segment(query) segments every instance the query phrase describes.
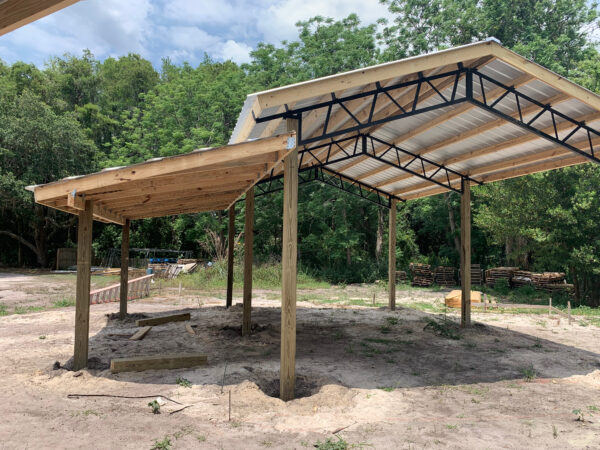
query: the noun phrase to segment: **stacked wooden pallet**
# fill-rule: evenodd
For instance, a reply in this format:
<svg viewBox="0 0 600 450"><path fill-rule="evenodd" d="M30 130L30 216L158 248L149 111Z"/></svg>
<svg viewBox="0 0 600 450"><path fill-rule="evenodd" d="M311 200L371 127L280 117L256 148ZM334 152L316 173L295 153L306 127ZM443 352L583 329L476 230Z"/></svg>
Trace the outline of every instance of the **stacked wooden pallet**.
<svg viewBox="0 0 600 450"><path fill-rule="evenodd" d="M474 285L481 286L483 283L483 272L480 265L478 264L472 264L471 267L471 284Z"/></svg>
<svg viewBox="0 0 600 450"><path fill-rule="evenodd" d="M547 284L536 286L536 289L547 292L551 294L563 292L572 297L575 293L574 285L565 283L550 283L552 284Z"/></svg>
<svg viewBox="0 0 600 450"><path fill-rule="evenodd" d="M565 277L565 273L551 272L546 272L542 273L532 273L532 283L536 286L541 286L545 285L552 284L564 283Z"/></svg>
<svg viewBox="0 0 600 450"><path fill-rule="evenodd" d="M431 270L431 266L427 264L411 263L410 268L412 276L412 286L428 287L433 284L433 274Z"/></svg>
<svg viewBox="0 0 600 450"><path fill-rule="evenodd" d="M513 287L518 287L530 285L532 284L532 276L535 275L531 272L522 270L518 270L513 273L512 283Z"/></svg>
<svg viewBox="0 0 600 450"><path fill-rule="evenodd" d="M406 282L407 278L407 275L405 271L396 271L396 281L397 283L401 283Z"/></svg>
<svg viewBox="0 0 600 450"><path fill-rule="evenodd" d="M447 287L452 287L456 285L455 275L456 271L454 267L439 266L434 269L433 274L433 278L435 283L440 286Z"/></svg>
<svg viewBox="0 0 600 450"><path fill-rule="evenodd" d="M492 268L485 271L485 279L486 285L490 287L494 287L497 281L501 279L506 279L509 286L516 270L517 271L520 269L517 267L498 267L496 268Z"/></svg>

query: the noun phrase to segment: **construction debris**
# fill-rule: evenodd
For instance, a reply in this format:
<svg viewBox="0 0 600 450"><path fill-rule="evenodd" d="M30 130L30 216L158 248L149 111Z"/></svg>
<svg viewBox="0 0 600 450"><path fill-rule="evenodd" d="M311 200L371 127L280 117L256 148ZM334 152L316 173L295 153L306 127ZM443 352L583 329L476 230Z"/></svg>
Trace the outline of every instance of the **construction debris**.
<svg viewBox="0 0 600 450"><path fill-rule="evenodd" d="M181 321L185 321L190 320L190 313L183 313L181 314L177 314L165 316L144 319L140 319L136 321L136 325L139 326L155 325L159 325L171 322Z"/></svg>
<svg viewBox="0 0 600 450"><path fill-rule="evenodd" d="M494 287L497 281L501 279L506 279L509 286L515 272L520 269L517 267L498 267L496 268L492 268L485 271L485 281L486 285L490 287Z"/></svg>
<svg viewBox="0 0 600 450"><path fill-rule="evenodd" d="M174 354L172 355L144 356L125 358L120 358L112 359L110 365L110 369L112 373L131 371L188 368L207 364L207 356L198 354Z"/></svg>
<svg viewBox="0 0 600 450"><path fill-rule="evenodd" d="M133 335L128 339L130 340L142 340L152 327L153 326L147 326L140 329Z"/></svg>

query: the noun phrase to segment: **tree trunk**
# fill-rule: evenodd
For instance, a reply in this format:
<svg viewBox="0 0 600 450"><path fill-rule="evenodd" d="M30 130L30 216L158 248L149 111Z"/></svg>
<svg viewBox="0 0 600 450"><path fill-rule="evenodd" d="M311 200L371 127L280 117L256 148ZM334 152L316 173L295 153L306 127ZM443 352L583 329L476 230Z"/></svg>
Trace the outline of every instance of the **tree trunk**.
<svg viewBox="0 0 600 450"><path fill-rule="evenodd" d="M456 225L454 213L450 201L450 197L448 192L445 192L444 195L445 203L448 211L448 215L450 230L453 237L455 248L458 254L460 254L461 248L460 240L458 235L456 231Z"/></svg>
<svg viewBox="0 0 600 450"><path fill-rule="evenodd" d="M376 260L378 264L380 263L382 254L383 246L384 220L383 215L383 209L378 207L378 220L376 238L376 243L375 254Z"/></svg>
<svg viewBox="0 0 600 450"><path fill-rule="evenodd" d="M39 261L38 249L31 243L26 240L22 237L9 231L5 230L0 230L0 235L5 235L10 237L20 243L24 245L28 248L35 254L38 261Z"/></svg>
<svg viewBox="0 0 600 450"><path fill-rule="evenodd" d="M48 262L47 252L48 242L45 216L46 216L45 208L38 204L35 204L34 208L35 214L35 218L33 222L34 232L34 237L36 249L37 263L42 267L46 267Z"/></svg>

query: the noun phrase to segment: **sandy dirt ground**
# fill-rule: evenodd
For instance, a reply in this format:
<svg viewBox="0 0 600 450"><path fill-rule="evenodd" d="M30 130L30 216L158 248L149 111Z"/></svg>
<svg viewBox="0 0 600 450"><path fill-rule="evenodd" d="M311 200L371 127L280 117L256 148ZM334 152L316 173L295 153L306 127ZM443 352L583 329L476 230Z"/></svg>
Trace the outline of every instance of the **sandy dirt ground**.
<svg viewBox="0 0 600 450"><path fill-rule="evenodd" d="M167 438L172 448L251 449L276 448L294 449L311 448L318 442L342 439L354 448L399 449L442 448L551 448L600 448L600 328L550 320L547 315L474 314L475 327L461 332L453 326L458 314L436 315L408 307L415 302L434 302L443 294L432 291L399 292L398 309L393 312L377 307L326 305L309 302L312 295L322 297L328 290L304 291L299 294L297 341L297 399L286 403L278 399L280 312L276 291L255 291L252 317L255 330L251 337L240 337L241 299L228 311L223 306L222 294L158 296L130 303L129 310L135 316L123 322L110 316L119 309L116 303L91 306L90 365L93 369L74 372L54 365L68 366L73 350L74 307L0 317L1 389L0 449L60 448L149 449ZM113 374L108 369L111 357L197 351L208 355L208 365L198 368ZM155 326L142 341L127 340L136 330L134 318L190 311L197 336L188 335L183 322ZM428 323L433 319L458 336L456 340L436 333ZM159 395L166 400L159 414L152 414L148 402ZM72 394L129 396L150 398L78 397ZM177 378L189 379L191 387L177 385ZM13 280L11 290L19 293L19 282ZM340 293L331 289L332 298Z"/></svg>

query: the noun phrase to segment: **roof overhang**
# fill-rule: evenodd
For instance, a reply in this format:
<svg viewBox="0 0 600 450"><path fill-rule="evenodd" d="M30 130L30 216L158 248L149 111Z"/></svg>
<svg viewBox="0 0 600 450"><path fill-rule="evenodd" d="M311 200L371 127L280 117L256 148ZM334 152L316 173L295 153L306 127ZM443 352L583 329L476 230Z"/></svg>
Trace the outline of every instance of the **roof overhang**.
<svg viewBox="0 0 600 450"><path fill-rule="evenodd" d="M201 149L177 156L158 158L142 163L124 167L118 167L87 175L68 178L47 184L27 187L34 192L35 202L76 215L83 208L86 200L93 200L94 220L122 224L127 220L226 209L230 206L258 181L281 164L286 154L296 147L295 132L272 137L216 148Z"/></svg>
<svg viewBox="0 0 600 450"><path fill-rule="evenodd" d="M16 29L41 18L60 10L77 2L79 0L8 0L0 1L0 36Z"/></svg>
<svg viewBox="0 0 600 450"><path fill-rule="evenodd" d="M323 170L391 198L413 199L451 190L461 192L464 180L474 185L592 161L599 162L600 126L600 97L593 93L503 47L494 38L482 42L286 86L248 95L230 142L234 143L279 133L285 129L285 118L299 119L298 143L300 171ZM268 183L282 173L273 170L261 183Z"/></svg>

